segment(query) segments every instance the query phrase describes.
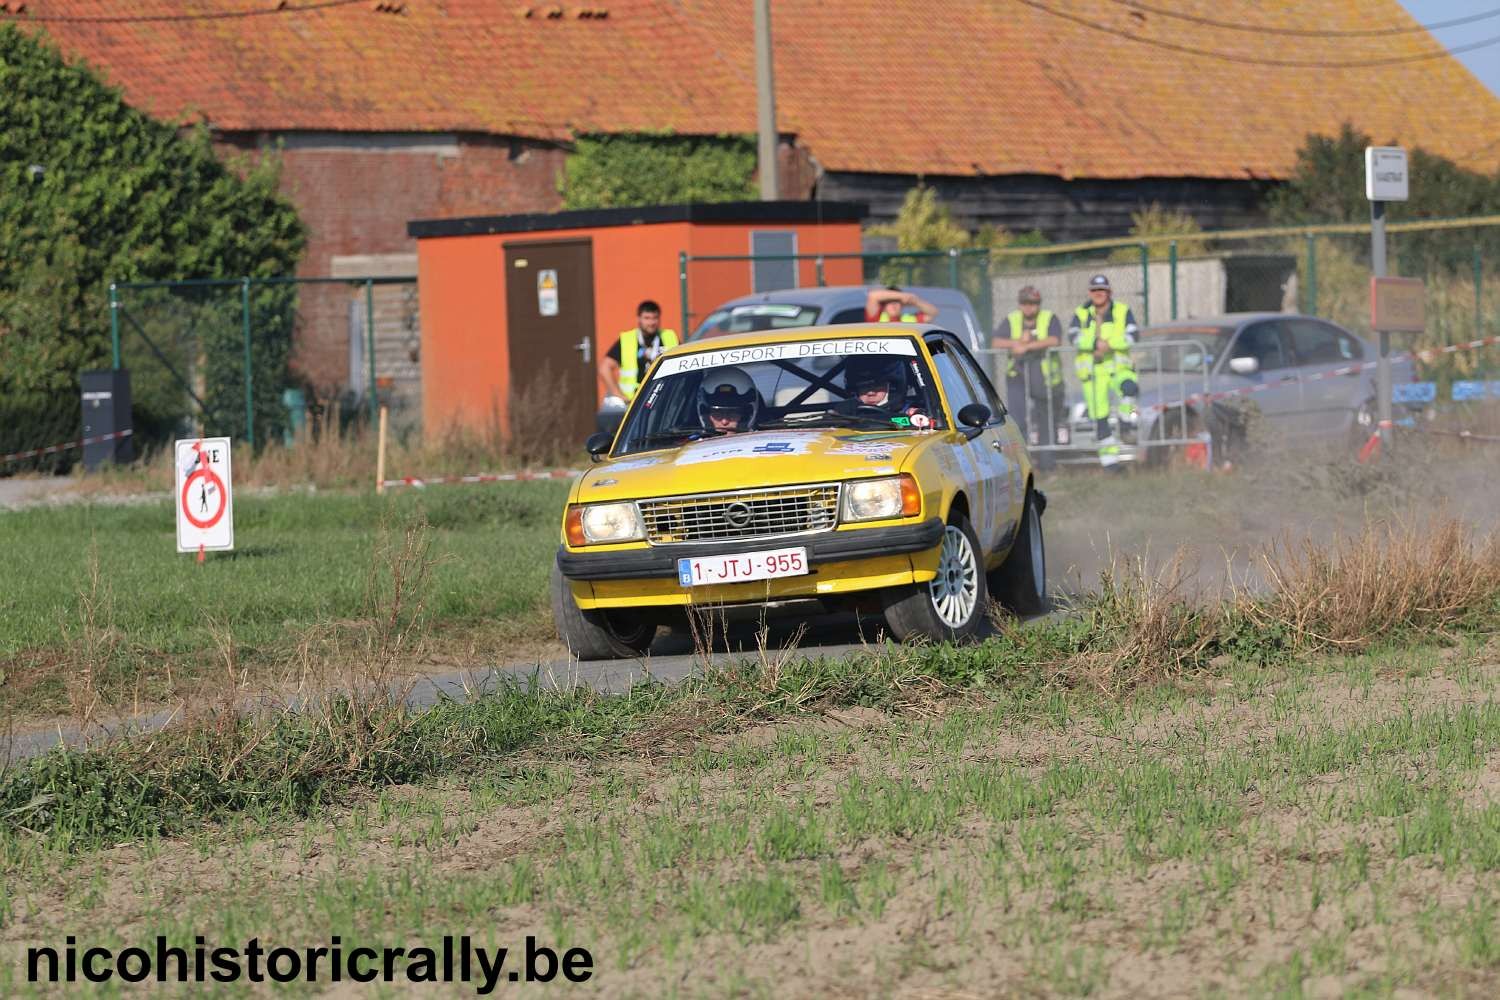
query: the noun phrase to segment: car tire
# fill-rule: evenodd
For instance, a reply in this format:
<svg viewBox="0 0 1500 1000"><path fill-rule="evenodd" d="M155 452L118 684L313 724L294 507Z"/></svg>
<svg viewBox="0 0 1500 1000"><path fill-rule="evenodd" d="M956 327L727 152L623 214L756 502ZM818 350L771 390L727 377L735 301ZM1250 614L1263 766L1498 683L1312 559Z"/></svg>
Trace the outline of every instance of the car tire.
<svg viewBox="0 0 1500 1000"><path fill-rule="evenodd" d="M638 657L647 651L657 635L657 625L638 623L623 626L617 617L603 611L587 611L578 607L567 582L554 559L550 577L550 593L554 621L559 638L571 654L581 660L594 660Z"/></svg>
<svg viewBox="0 0 1500 1000"><path fill-rule="evenodd" d="M982 552L972 526L962 513L955 512L949 519L943 535L938 577L930 582L893 588L883 593L884 617L892 637L901 642L923 639L959 642L972 639L982 626L988 602L988 592Z"/></svg>
<svg viewBox="0 0 1500 1000"><path fill-rule="evenodd" d="M1048 608L1045 549L1042 521L1043 505L1038 503L1035 490L1028 490L1016 539L1004 562L988 575L988 585L991 596L1017 615L1031 615L1043 613Z"/></svg>

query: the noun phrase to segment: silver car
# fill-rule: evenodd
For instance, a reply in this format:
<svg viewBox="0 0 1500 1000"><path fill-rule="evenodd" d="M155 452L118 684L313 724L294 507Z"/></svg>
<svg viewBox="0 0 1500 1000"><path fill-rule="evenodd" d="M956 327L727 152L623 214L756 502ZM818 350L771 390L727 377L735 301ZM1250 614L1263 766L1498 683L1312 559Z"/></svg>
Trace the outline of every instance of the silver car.
<svg viewBox="0 0 1500 1000"><path fill-rule="evenodd" d="M873 289L884 287L877 285L806 287L755 293L730 300L713 310L691 334L689 340L757 330L864 322L867 294ZM980 350L988 339L982 330L973 305L965 293L951 288L927 286L902 286L903 290L912 292L939 308L937 323L962 337L973 352Z"/></svg>
<svg viewBox="0 0 1500 1000"><path fill-rule="evenodd" d="M1132 457L1162 458L1167 449L1150 449L1151 441L1178 441L1206 430L1212 435L1215 454L1223 455L1243 446L1251 421L1258 421L1267 438L1284 441L1322 438L1363 443L1374 430L1377 410L1376 371L1377 346L1325 319L1286 313L1235 313L1163 323L1143 330L1133 355L1140 389L1134 421L1125 420L1121 437L1136 444ZM1392 384L1413 380L1415 371L1409 358L1392 361ZM1077 435L1089 440L1094 428L1078 403L1070 416ZM1219 398L1201 399L1205 393Z"/></svg>

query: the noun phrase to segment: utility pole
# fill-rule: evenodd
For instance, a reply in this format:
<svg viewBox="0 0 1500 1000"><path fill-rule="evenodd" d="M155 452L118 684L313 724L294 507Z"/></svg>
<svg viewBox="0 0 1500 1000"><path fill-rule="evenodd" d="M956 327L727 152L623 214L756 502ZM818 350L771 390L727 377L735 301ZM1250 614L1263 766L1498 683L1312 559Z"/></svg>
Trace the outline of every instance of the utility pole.
<svg viewBox="0 0 1500 1000"><path fill-rule="evenodd" d="M1371 257L1373 278L1372 287L1372 320L1376 311L1373 300L1381 279L1387 277L1385 211L1387 201L1404 201L1408 199L1409 179L1406 152L1399 147L1367 147L1365 153L1366 177L1366 195L1371 207ZM1389 443L1392 417L1392 382L1390 366L1390 329L1382 323L1378 325L1377 390L1378 429L1383 442Z"/></svg>
<svg viewBox="0 0 1500 1000"><path fill-rule="evenodd" d="M1378 429L1383 442L1387 444L1391 441L1390 425L1393 418L1392 381L1390 362L1390 333L1383 328L1377 331L1378 346L1377 369L1377 409ZM1372 272L1375 278L1387 277L1385 218L1385 200L1371 200Z"/></svg>
<svg viewBox="0 0 1500 1000"><path fill-rule="evenodd" d="M761 201L773 201L779 198L777 159L778 140L776 126L773 59L770 16L770 0L754 0L754 19L758 128L758 168Z"/></svg>

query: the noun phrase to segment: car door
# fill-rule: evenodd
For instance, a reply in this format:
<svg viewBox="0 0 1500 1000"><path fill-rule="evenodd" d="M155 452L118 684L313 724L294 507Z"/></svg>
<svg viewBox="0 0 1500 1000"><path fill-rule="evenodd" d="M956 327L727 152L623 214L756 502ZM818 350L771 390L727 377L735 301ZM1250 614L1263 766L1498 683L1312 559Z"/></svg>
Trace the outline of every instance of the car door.
<svg viewBox="0 0 1500 1000"><path fill-rule="evenodd" d="M1298 318L1281 321L1289 337L1302 387L1302 415L1298 422L1308 434L1340 435L1347 433L1355 412L1369 396L1366 377L1358 366L1364 361L1363 345L1353 336L1331 324L1310 318Z"/></svg>
<svg viewBox="0 0 1500 1000"><path fill-rule="evenodd" d="M1221 363L1215 378L1215 391L1232 391L1238 394L1232 403L1243 404L1259 413L1269 431L1279 437L1295 436L1302 406L1300 384L1278 320L1265 320L1248 324L1238 332ZM1234 363L1236 358L1254 358L1257 363L1255 372L1234 372Z"/></svg>
<svg viewBox="0 0 1500 1000"><path fill-rule="evenodd" d="M1014 528L1011 502L1018 473L1014 456L1020 440L1012 421L1007 420L1004 406L972 357L952 334L928 336L927 343L954 418L967 403L979 402L990 409L991 419L982 432L967 440L959 438L954 446L959 465L966 482L970 501L970 518L982 549L988 555L1007 543Z"/></svg>

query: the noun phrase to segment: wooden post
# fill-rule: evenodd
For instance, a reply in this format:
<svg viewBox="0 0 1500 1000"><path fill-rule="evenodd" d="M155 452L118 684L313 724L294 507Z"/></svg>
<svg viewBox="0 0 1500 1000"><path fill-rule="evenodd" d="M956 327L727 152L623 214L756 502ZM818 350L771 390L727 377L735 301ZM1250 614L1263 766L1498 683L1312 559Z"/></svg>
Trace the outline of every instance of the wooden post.
<svg viewBox="0 0 1500 1000"><path fill-rule="evenodd" d="M387 406L380 406L379 413L376 482L376 488L377 494L383 494L385 489L384 483L385 479L388 410Z"/></svg>

